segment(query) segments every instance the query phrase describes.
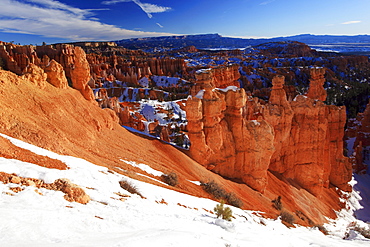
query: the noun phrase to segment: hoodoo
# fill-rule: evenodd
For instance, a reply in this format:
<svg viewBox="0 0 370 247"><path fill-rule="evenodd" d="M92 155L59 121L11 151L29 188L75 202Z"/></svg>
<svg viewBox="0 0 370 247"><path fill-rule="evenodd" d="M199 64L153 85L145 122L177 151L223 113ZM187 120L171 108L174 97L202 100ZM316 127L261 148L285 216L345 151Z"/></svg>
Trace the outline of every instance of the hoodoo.
<svg viewBox="0 0 370 247"><path fill-rule="evenodd" d="M330 184L348 192L351 188L347 185L351 178L352 168L347 158L343 156L343 139L346 116L344 107L329 106L322 103L326 98L326 93L323 87L325 69L311 69L310 87L307 96L299 95L292 101L288 101L286 95L283 76L276 76L272 82L273 86L269 102L263 105L258 99L247 96L244 90L239 88L233 88L229 90L219 90L213 87L214 75L212 70L202 71L197 77L202 86L204 93L188 99L187 106L189 138L191 142L190 155L196 160L207 168L228 178L239 179L257 191L263 192L268 184L267 171L276 172L293 181L314 195L319 195L323 188L329 188Z"/></svg>

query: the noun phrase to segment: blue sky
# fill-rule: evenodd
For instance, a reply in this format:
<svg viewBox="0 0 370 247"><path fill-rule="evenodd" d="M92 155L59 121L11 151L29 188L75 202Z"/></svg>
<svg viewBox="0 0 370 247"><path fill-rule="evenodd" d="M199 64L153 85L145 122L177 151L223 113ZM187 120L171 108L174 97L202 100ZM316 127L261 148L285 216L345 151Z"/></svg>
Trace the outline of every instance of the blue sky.
<svg viewBox="0 0 370 247"><path fill-rule="evenodd" d="M315 34L347 35L370 34L370 0L227 0L83 0L0 0L0 41L12 42L24 44L39 44L44 41L48 43L89 40L116 40L128 38L171 35L217 33L226 37L276 37L310 33Z"/></svg>

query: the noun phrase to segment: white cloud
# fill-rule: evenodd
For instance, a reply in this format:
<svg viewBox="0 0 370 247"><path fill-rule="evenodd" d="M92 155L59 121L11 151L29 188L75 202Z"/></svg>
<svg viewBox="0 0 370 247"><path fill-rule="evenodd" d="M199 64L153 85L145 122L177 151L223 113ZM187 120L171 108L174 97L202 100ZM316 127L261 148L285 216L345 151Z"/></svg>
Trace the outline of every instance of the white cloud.
<svg viewBox="0 0 370 247"><path fill-rule="evenodd" d="M0 31L14 33L19 33L39 35L47 37L53 37L71 40L117 40L126 38L156 36L172 35L167 33L163 33L136 31L124 29L116 26L103 23L94 18L92 10L81 9L69 6L55 0L25 0L22 2L19 0L0 0Z"/></svg>
<svg viewBox="0 0 370 247"><path fill-rule="evenodd" d="M340 23L346 25L350 24L354 24L362 22L363 21L348 21L346 22Z"/></svg>
<svg viewBox="0 0 370 247"><path fill-rule="evenodd" d="M155 23L161 28L163 28L163 26L159 23Z"/></svg>
<svg viewBox="0 0 370 247"><path fill-rule="evenodd" d="M106 0L108 1L103 1L102 4L110 5L123 2L133 2L139 6L147 15L150 18L152 18L152 13L160 13L165 12L171 10L171 8L169 7L160 6L155 4L147 3L143 3L139 0Z"/></svg>

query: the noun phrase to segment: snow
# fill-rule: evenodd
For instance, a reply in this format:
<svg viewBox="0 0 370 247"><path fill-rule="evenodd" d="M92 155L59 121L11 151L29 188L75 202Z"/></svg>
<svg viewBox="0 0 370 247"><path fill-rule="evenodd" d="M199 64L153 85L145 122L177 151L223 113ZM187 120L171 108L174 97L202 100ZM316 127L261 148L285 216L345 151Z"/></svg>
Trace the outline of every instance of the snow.
<svg viewBox="0 0 370 247"><path fill-rule="evenodd" d="M141 107L140 111L139 109L140 114L144 116L149 122L156 120L161 124L164 125L171 122L173 120L168 119L168 114L163 112L164 113L161 113L161 109L167 110L171 110L173 115L172 114L172 119L175 120L181 120L181 118L186 118L186 112L180 108L180 105L176 103L178 101L160 102L156 100L148 100L146 101L140 101Z"/></svg>
<svg viewBox="0 0 370 247"><path fill-rule="evenodd" d="M9 188L17 185L0 183L0 246L118 246L130 247L135 246L212 246L216 247L233 246L330 246L334 247L351 246L369 246L370 241L362 238L355 233L351 235L351 240L343 240L341 235L332 235L326 236L314 228L297 227L289 229L282 224L279 220L263 219L255 212L238 209L231 206L235 219L230 222L218 219L208 211L213 209L217 202L180 193L172 190L135 180L120 174L108 172L107 168L98 166L79 158L57 154L9 137L5 135L0 135L10 140L13 144L39 154L62 160L70 169L64 170L48 169L34 164L22 162L17 160L0 158L0 171L15 173L20 176L45 179L49 182L58 178L67 178L79 185L90 195L92 201L85 205L64 200L62 192L43 189L37 189L42 195L35 192L35 188L23 186L24 190L11 196L5 192L12 193ZM145 199L133 194L123 202L116 193L131 195L119 186L119 181L126 179L137 187ZM161 172L145 164L139 164L122 158L120 162L125 162L138 167L146 172L159 175ZM352 220L351 211L347 211L348 215L344 215L345 219ZM343 227L337 220L330 225ZM351 197L354 205L357 197ZM168 204L157 203L163 200ZM357 205L353 210L361 207Z"/></svg>
<svg viewBox="0 0 370 247"><path fill-rule="evenodd" d="M206 69L200 69L196 71L197 74L204 73L208 73L212 71L212 69L210 68Z"/></svg>
<svg viewBox="0 0 370 247"><path fill-rule="evenodd" d="M177 77L159 76L153 75L151 78L154 83L155 81L156 86L159 87L172 87L181 86L191 83L187 81Z"/></svg>
<svg viewBox="0 0 370 247"><path fill-rule="evenodd" d="M216 88L216 89L225 93L229 91L230 90L234 91L235 92L240 89L236 86L229 86L227 87L222 89L220 88Z"/></svg>
<svg viewBox="0 0 370 247"><path fill-rule="evenodd" d="M205 91L204 89L200 90L195 96L196 98L203 99L203 98Z"/></svg>
<svg viewBox="0 0 370 247"><path fill-rule="evenodd" d="M154 169L153 169L149 166L145 164L139 163L139 164L133 161L128 161L123 159L119 159L122 161L134 167L136 167L146 172L155 176L156 176L160 177L159 176L163 175L163 173Z"/></svg>

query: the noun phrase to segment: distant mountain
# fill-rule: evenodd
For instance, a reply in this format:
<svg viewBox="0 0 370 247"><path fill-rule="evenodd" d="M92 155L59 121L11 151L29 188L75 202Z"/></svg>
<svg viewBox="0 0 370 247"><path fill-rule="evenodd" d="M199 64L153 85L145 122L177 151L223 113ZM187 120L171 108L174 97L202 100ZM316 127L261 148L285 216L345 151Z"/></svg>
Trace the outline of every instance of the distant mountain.
<svg viewBox="0 0 370 247"><path fill-rule="evenodd" d="M320 35L304 34L286 37L279 37L267 39L248 39L224 37L218 34L202 34L200 35L165 36L159 37L137 38L114 41L119 45L131 49L151 49L164 47L171 48L180 48L188 46L194 46L199 49L218 48L230 49L243 48L269 42L294 41L302 42L314 47L324 45L329 45L328 50L334 46L338 48L348 48L348 45L351 45L351 49L357 51L357 48L362 51L370 51L370 35L343 36L325 35ZM338 51L342 51L342 49L337 49Z"/></svg>

